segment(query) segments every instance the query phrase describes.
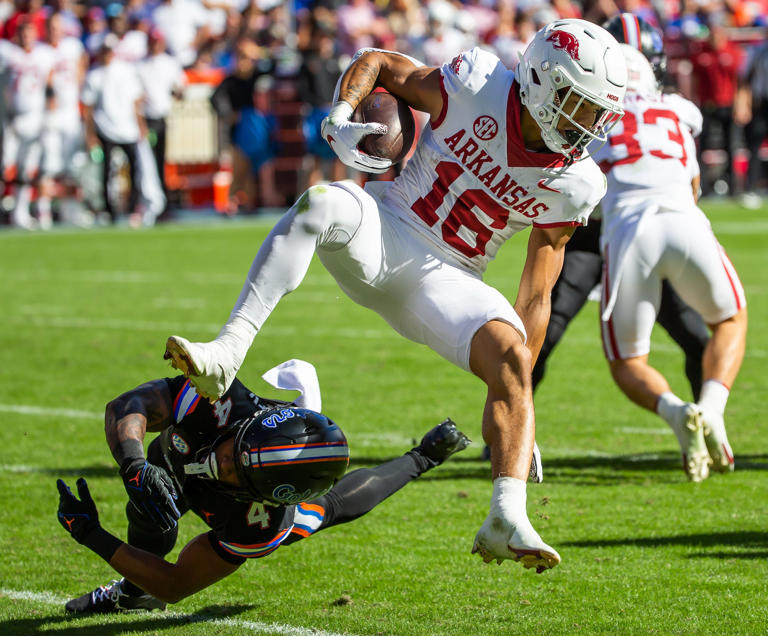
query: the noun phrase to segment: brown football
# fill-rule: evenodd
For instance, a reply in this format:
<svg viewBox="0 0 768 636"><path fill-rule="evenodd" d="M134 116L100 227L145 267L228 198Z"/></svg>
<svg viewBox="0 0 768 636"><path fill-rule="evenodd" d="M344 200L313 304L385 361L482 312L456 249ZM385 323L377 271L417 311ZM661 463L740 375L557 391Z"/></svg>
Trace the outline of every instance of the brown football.
<svg viewBox="0 0 768 636"><path fill-rule="evenodd" d="M355 110L351 118L356 123L382 123L388 125L388 132L383 135L370 134L365 136L357 146L360 150L370 155L391 160L393 164L402 161L411 149L415 136L416 129L413 115L406 102L387 92L375 92L365 97Z"/></svg>

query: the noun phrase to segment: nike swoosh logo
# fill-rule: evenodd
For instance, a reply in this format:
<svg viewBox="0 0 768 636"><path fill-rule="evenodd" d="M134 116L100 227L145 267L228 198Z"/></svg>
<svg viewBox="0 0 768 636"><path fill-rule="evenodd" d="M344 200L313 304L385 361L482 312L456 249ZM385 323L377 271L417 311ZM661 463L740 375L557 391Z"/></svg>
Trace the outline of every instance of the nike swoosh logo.
<svg viewBox="0 0 768 636"><path fill-rule="evenodd" d="M537 185L541 189L546 190L557 193L561 193L561 191L557 189L552 188L545 185L545 179L540 179Z"/></svg>

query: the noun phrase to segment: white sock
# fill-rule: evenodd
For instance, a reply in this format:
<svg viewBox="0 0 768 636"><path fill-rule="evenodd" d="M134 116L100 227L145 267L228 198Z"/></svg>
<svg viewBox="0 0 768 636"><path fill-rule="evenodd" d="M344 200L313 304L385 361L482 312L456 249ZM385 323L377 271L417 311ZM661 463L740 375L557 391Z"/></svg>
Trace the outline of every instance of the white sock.
<svg viewBox="0 0 768 636"><path fill-rule="evenodd" d="M216 341L224 345L232 354L239 363L243 361L257 332L257 328L244 318L237 316L231 316L230 319L222 328L216 339Z"/></svg>
<svg viewBox="0 0 768 636"><path fill-rule="evenodd" d="M51 210L51 201L49 197L39 197L36 204L37 210L38 221L42 230L46 230L51 228L53 224L53 220Z"/></svg>
<svg viewBox="0 0 768 636"><path fill-rule="evenodd" d="M14 225L28 229L32 227L32 220L29 209L32 191L31 185L21 185L18 189L16 195L16 204L14 208L12 216Z"/></svg>
<svg viewBox="0 0 768 636"><path fill-rule="evenodd" d="M656 405L656 413L661 417L675 430L679 417L680 409L685 403L672 392L666 392L659 396Z"/></svg>
<svg viewBox="0 0 768 636"><path fill-rule="evenodd" d="M718 381L713 379L709 379L704 382L702 386L700 398L698 404L704 409L713 411L720 415L723 415L730 391L725 385Z"/></svg>
<svg viewBox="0 0 768 636"><path fill-rule="evenodd" d="M498 477L493 482L493 490L491 500L491 511L498 510L501 514L502 518L512 521L523 519L528 522L526 506L527 496L527 491L526 482L517 478L507 477Z"/></svg>

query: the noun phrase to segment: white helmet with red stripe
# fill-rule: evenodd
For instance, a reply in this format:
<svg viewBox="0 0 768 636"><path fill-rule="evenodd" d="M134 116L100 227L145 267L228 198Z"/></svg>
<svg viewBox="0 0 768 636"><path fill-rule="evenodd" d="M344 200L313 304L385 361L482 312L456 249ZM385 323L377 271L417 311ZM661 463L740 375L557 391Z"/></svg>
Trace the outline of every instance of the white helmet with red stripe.
<svg viewBox="0 0 768 636"><path fill-rule="evenodd" d="M604 28L583 20L567 19L553 22L537 32L534 38L522 55L516 71L516 78L520 85L521 100L541 129L543 139L549 149L562 154L572 160L584 159L586 146L594 141L604 142L610 129L623 115L622 105L627 77L626 66L616 41ZM575 116L585 102L590 102L599 108L595 123L588 129L575 121ZM558 131L559 118L565 118L569 123L567 132ZM568 103L568 112L562 109Z"/></svg>

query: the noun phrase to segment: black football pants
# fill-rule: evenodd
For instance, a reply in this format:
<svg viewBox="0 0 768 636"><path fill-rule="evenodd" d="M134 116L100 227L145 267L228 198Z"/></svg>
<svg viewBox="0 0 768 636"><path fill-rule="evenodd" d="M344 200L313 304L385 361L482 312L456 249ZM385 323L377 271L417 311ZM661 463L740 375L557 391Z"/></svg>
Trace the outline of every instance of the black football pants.
<svg viewBox="0 0 768 636"><path fill-rule="evenodd" d="M432 462L416 451L410 451L401 456L372 468L357 469L346 474L339 481L327 494L309 502L321 506L325 511L323 521L316 532L329 527L354 520L365 514L390 496L434 466ZM288 544L302 539L300 535L290 534L283 544Z"/></svg>

